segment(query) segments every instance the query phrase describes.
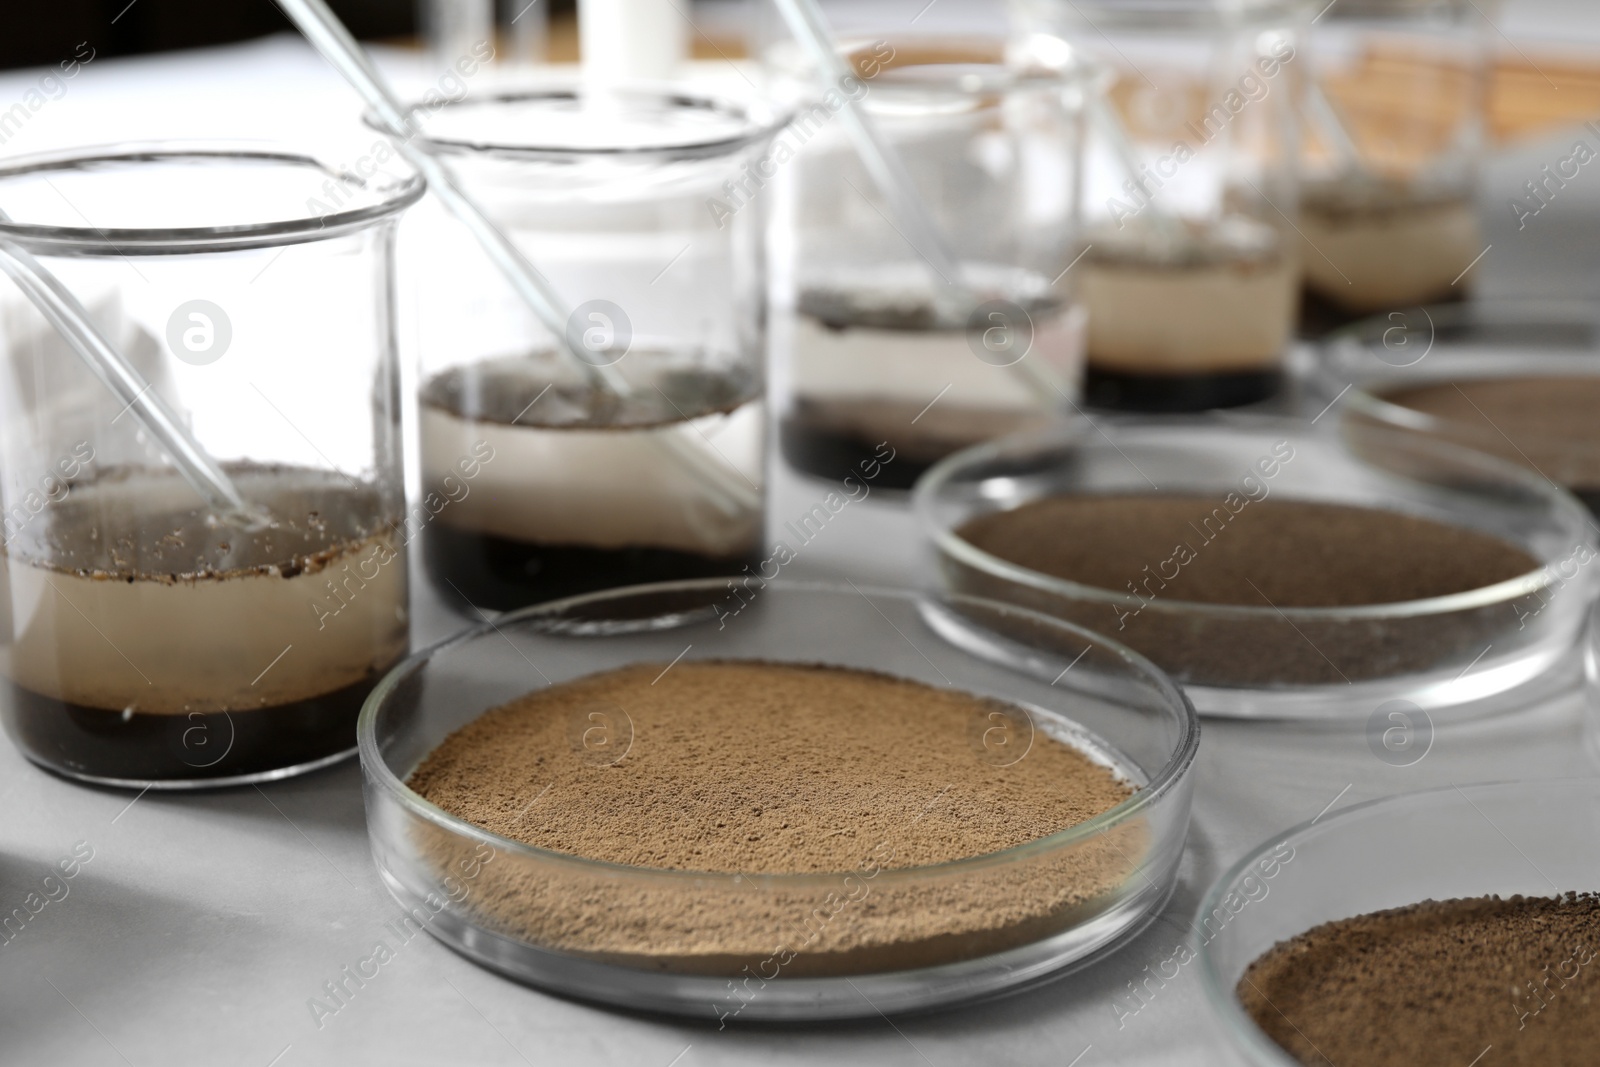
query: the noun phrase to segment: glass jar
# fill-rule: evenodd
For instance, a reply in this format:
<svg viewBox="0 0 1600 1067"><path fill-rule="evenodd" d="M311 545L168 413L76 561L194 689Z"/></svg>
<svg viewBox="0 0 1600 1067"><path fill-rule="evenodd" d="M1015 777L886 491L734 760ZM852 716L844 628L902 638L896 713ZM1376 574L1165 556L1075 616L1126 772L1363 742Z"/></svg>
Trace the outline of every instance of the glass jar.
<svg viewBox="0 0 1600 1067"><path fill-rule="evenodd" d="M538 267L565 305L564 345L539 323L458 223L420 213L411 254L426 294L420 302L420 454L424 489L441 501L422 538L428 572L446 598L500 609L621 585L739 573L762 556L764 490L766 286L763 212L736 193L759 184L763 152L783 120L764 106L640 88L597 91L558 87L471 99L415 114L426 137L502 229Z"/></svg>
<svg viewBox="0 0 1600 1067"><path fill-rule="evenodd" d="M1473 281L1469 269L1485 249L1475 204L1486 123L1490 23L1470 0L1341 0L1313 25L1310 39L1312 80L1308 92L1300 227L1304 242L1305 326L1315 334L1372 313L1465 298ZM1541 191L1553 192L1562 180L1558 177Z"/></svg>
<svg viewBox="0 0 1600 1067"><path fill-rule="evenodd" d="M1014 0L1017 46L1039 55L1066 47L1090 57L1109 71L1109 89L1094 116L1085 172L1083 258L1073 271L1090 318L1085 397L1099 407L1144 411L1184 411L1257 402L1277 391L1296 313L1300 250L1295 232L1299 26L1307 12L1296 0L1251 0L1230 4L1207 0Z"/></svg>
<svg viewBox="0 0 1600 1067"><path fill-rule="evenodd" d="M785 248L776 259L782 312L774 316L774 388L781 406L780 437L785 460L798 471L833 480L873 471L878 485L905 488L943 456L981 441L1048 420L1078 400L1084 318L1073 296L1069 268L1077 234L1076 172L1084 96L1092 87L1085 70L1010 63L1000 39L915 37L899 33L845 40L840 46L855 74L824 89L792 44L769 51L768 69L797 101L796 120L775 146ZM942 267L908 239L908 228L875 186L846 133L845 98L851 98L902 163L947 249L955 270Z"/></svg>
<svg viewBox="0 0 1600 1067"><path fill-rule="evenodd" d="M407 652L409 637L397 368L391 299L396 216L422 194L421 179L360 165L350 170L290 149L266 146L157 144L106 148L8 161L0 170L0 200L11 217L0 234L28 251L79 298L97 324L260 514L253 522L211 511L140 425L140 414L105 387L13 286L0 291L0 476L5 538L0 579L0 718L22 753L45 767L83 780L131 786L213 785L282 777L339 759L353 750L355 718L370 687Z"/></svg>

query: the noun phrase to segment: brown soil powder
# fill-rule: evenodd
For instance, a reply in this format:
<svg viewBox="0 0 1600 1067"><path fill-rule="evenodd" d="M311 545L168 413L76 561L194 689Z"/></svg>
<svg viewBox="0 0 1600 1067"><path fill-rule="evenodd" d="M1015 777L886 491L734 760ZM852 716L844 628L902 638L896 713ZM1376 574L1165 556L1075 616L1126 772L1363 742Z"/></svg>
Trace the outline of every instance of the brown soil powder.
<svg viewBox="0 0 1600 1067"><path fill-rule="evenodd" d="M1600 376L1529 376L1453 381L1390 389L1379 395L1388 402L1425 413L1458 425L1460 432L1446 431L1443 436L1536 471L1583 494L1600 490L1600 398Z"/></svg>
<svg viewBox="0 0 1600 1067"><path fill-rule="evenodd" d="M1558 1067L1594 1064L1600 1041L1600 986L1595 964L1600 948L1600 896L1569 894L1562 898L1492 897L1424 903L1325 924L1278 945L1249 966L1236 992L1255 1023L1302 1064L1381 1067Z"/></svg>
<svg viewBox="0 0 1600 1067"><path fill-rule="evenodd" d="M896 875L900 869L986 855L1044 837L1100 814L1131 796L1132 786L1073 747L1030 727L1026 711L985 698L865 671L757 662L639 664L551 686L484 714L446 739L412 774L410 787L448 812L498 834L546 849L638 868L754 874L816 874L793 883L679 878L618 880L577 864L529 863L515 856L485 866L468 902L479 924L554 950L635 966L698 973L734 973L785 951L785 974L847 973L920 966L995 952L1057 932L1118 889L1142 857L1147 831L1139 824L1114 828L1071 849L933 875ZM997 714L1026 755L998 759L980 741ZM445 871L456 858L443 837L418 844Z"/></svg>
<svg viewBox="0 0 1600 1067"><path fill-rule="evenodd" d="M631 666L540 690L488 713L449 737L413 774L410 787L441 808L488 830L535 846L632 866L739 873L845 872L854 869L878 840L896 840L895 866L925 865L996 852L1059 831L1107 810L1130 795L1128 786L1077 750L1039 733L1026 757L1005 768L985 760L971 742L972 727L990 713L1018 712L1009 705L878 674L840 669L757 663L711 662ZM574 754L570 726L615 709L625 713L634 733L625 757L613 766ZM548 786L535 808L522 810ZM612 744L625 744L625 727Z"/></svg>
<svg viewBox="0 0 1600 1067"><path fill-rule="evenodd" d="M960 592L1018 603L1115 636L1188 685L1259 686L1343 684L1422 671L1458 673L1504 635L1514 616L1506 599L1352 620L1335 613L1289 620L1285 609L1345 607L1391 603L1458 593L1538 571L1538 562L1521 548L1491 535L1398 512L1274 497L1247 502L1238 492L1209 496L1170 494L1086 494L1048 498L971 521L955 532L985 552L1034 571L1108 591L1105 599L1059 594L946 553L941 562L951 587ZM1196 603L1257 608L1250 614L1205 612ZM1542 579L1528 578L1530 592Z"/></svg>
<svg viewBox="0 0 1600 1067"><path fill-rule="evenodd" d="M1399 602L1464 592L1537 570L1539 562L1516 545L1491 535L1394 511L1300 500L1268 499L1244 503L1234 513L1217 497L1174 494L1085 494L1048 498L973 520L956 531L961 538L994 556L1041 573L1095 587L1180 601L1264 607L1336 607ZM1173 559L1180 545L1194 558L1167 564L1168 579L1157 573L1158 564Z"/></svg>

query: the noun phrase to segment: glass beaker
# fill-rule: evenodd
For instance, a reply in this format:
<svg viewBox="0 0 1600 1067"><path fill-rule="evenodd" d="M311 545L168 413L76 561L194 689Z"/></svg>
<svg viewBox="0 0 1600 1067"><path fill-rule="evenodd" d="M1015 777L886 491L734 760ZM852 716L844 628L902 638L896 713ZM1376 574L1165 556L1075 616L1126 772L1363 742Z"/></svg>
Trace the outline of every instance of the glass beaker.
<svg viewBox="0 0 1600 1067"><path fill-rule="evenodd" d="M412 250L426 298L418 309L422 371L419 402L421 469L429 493L455 482L463 489L427 525L423 540L428 572L445 596L499 609L621 585L738 573L761 560L764 515L766 278L763 212L729 197L735 184L748 184L782 118L765 107L658 89L551 87L417 109L424 135L498 224L538 267L565 305L566 327L560 343L541 325L458 224L419 212ZM460 465L477 457L482 469L468 486Z"/></svg>
<svg viewBox="0 0 1600 1067"><path fill-rule="evenodd" d="M0 167L0 203L13 220L0 229L75 292L99 327L264 517L254 523L213 513L140 426L139 414L105 387L13 285L0 286L0 487L5 510L0 593L0 718L25 756L57 772L100 783L175 787L271 779L323 765L353 751L355 719L368 689L408 651L409 632L392 272L395 219L423 193L420 179L375 168L369 158L347 168L295 150L262 144L164 144L119 146L13 160Z"/></svg>
<svg viewBox="0 0 1600 1067"><path fill-rule="evenodd" d="M797 102L796 120L775 144L774 184L785 218L781 272L782 315L774 315L774 387L781 409L780 436L785 460L798 471L835 481L868 473L882 486L908 488L932 463L961 448L1047 420L1079 398L1084 321L1067 273L1077 236L1077 171L1084 95L1093 88L1087 71L1012 63L999 39L916 36L901 32L842 40L841 51L853 72L838 85L822 85L791 42L768 51L769 72ZM954 264L942 266L923 249L865 168L847 131L846 99L860 110L900 161Z"/></svg>
<svg viewBox="0 0 1600 1067"><path fill-rule="evenodd" d="M1484 149L1490 23L1470 0L1340 0L1312 28L1300 225L1304 239L1305 324L1314 333L1384 310L1466 298L1474 277L1467 271L1485 249L1476 210L1479 164Z"/></svg>
<svg viewBox="0 0 1600 1067"><path fill-rule="evenodd" d="M1296 313L1299 276L1296 204L1298 60L1303 5L1292 0L1252 0L1224 5L1213 0L1014 0L1016 47L1041 55L1066 45L1109 70L1108 92L1093 117L1085 177L1083 257L1073 272L1090 317L1085 398L1098 406L1144 411L1183 411L1256 402L1277 391Z"/></svg>

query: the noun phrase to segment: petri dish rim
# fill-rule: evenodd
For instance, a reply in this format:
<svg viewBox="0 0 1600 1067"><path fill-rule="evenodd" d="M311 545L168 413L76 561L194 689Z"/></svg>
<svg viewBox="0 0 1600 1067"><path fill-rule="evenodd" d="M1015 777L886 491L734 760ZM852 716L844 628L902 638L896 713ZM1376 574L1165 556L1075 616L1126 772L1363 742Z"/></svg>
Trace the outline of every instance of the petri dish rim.
<svg viewBox="0 0 1600 1067"><path fill-rule="evenodd" d="M726 579L698 579L627 587L561 599L505 613L407 657L384 676L365 699L357 724L357 746L363 771L406 810L451 833L469 837L530 860L582 870L682 884L717 882L801 888L832 886L845 871L792 874L748 874L645 867L601 861L541 848L506 838L454 816L416 794L391 768L377 745L376 722L389 694L405 679L437 655L505 628L585 605L653 592L722 590ZM1199 746L1200 718L1185 692L1161 669L1135 651L1106 636L1026 608L959 594L929 594L899 589L794 580L769 581L766 587L797 592L862 594L922 603L977 604L1083 637L1111 652L1157 687L1181 723L1182 734L1164 765L1133 795L1100 815L1042 838L993 853L936 864L884 869L877 875L892 882L915 881L929 876L980 870L1068 847L1137 817L1177 787L1193 765Z"/></svg>
<svg viewBox="0 0 1600 1067"><path fill-rule="evenodd" d="M1421 306L1409 310L1422 311L1435 335L1440 327L1469 328L1478 326L1555 325L1587 328L1595 334L1597 346L1586 349L1557 349L1527 353L1535 357L1533 362L1490 362L1476 370L1463 365L1457 373L1415 377L1415 384L1464 380L1484 381L1509 377L1534 377L1557 373L1568 363L1577 376L1600 378L1600 317L1587 305L1570 301L1530 300L1508 300ZM1441 417L1388 401L1367 386L1375 381L1398 385L1413 380L1406 372L1421 364L1433 350L1411 364L1401 366L1383 364L1348 385L1347 413L1363 414L1387 425L1423 433L1482 432L1482 427ZM1346 363L1383 337L1393 321L1386 316L1373 316L1337 329L1318 344L1319 356L1310 371L1320 389L1330 395L1343 387L1335 384L1334 360ZM1477 357L1463 353L1456 357L1468 361ZM1539 437L1541 441L1560 442L1564 439Z"/></svg>

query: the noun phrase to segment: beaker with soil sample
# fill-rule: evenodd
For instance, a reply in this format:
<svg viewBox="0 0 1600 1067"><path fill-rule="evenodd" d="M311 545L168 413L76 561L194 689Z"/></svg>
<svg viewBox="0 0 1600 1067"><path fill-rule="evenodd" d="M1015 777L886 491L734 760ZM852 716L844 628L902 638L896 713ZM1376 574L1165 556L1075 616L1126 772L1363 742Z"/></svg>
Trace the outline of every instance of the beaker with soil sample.
<svg viewBox="0 0 1600 1067"><path fill-rule="evenodd" d="M1485 248L1476 209L1479 163L1484 149L1490 24L1470 0L1389 3L1376 0L1337 4L1313 26L1308 41L1310 79L1306 100L1300 224L1305 287L1302 328L1313 335L1377 312L1468 297L1474 280L1470 269ZM1554 193L1563 179L1547 174L1540 195Z"/></svg>
<svg viewBox="0 0 1600 1067"><path fill-rule="evenodd" d="M158 144L116 147L13 160L0 169L1 236L30 253L80 299L99 328L230 479L252 512L249 516L212 509L141 425L143 409L114 395L9 283L0 294L0 492L5 511L0 573L0 718L23 754L47 768L91 782L177 788L273 779L322 765L351 753L358 708L379 676L407 653L409 638L397 367L391 299L396 218L423 193L420 178L393 165L360 174L292 149L264 145Z"/></svg>
<svg viewBox="0 0 1600 1067"><path fill-rule="evenodd" d="M1015 0L1016 47L1039 55L1070 46L1109 70L1110 84L1092 123L1083 176L1085 225L1075 277L1089 317L1085 396L1094 406L1139 411L1188 411L1258 402L1278 391L1297 304L1299 249L1295 233L1298 63L1304 6L1287 0L1263 0L1224 6L1202 0L1086 0Z"/></svg>
<svg viewBox="0 0 1600 1067"><path fill-rule="evenodd" d="M1069 412L1078 397L1084 322L1067 269L1074 253L1077 208L1074 187L1085 94L1093 90L1087 71L1009 62L1001 40L920 38L900 32L844 40L840 46L854 73L834 86L823 86L793 50L773 49L767 63L776 80L795 95L797 120L775 145L786 161L773 180L786 217L784 254L777 258L782 311L774 316L774 376L784 457L798 471L835 481L872 469L877 485L908 487L930 464L962 447ZM907 224L862 163L847 133L848 105L860 110L902 165L954 263L943 263L912 242Z"/></svg>
<svg viewBox="0 0 1600 1067"><path fill-rule="evenodd" d="M419 211L415 262L428 296L418 311L422 367L419 427L425 513L417 514L429 575L446 598L501 609L615 586L737 573L762 557L766 298L764 207L759 189L772 162L766 150L783 117L764 106L654 90L551 88L421 108L414 113L426 137L511 240L534 262L564 303L565 336L551 336L456 222Z"/></svg>

